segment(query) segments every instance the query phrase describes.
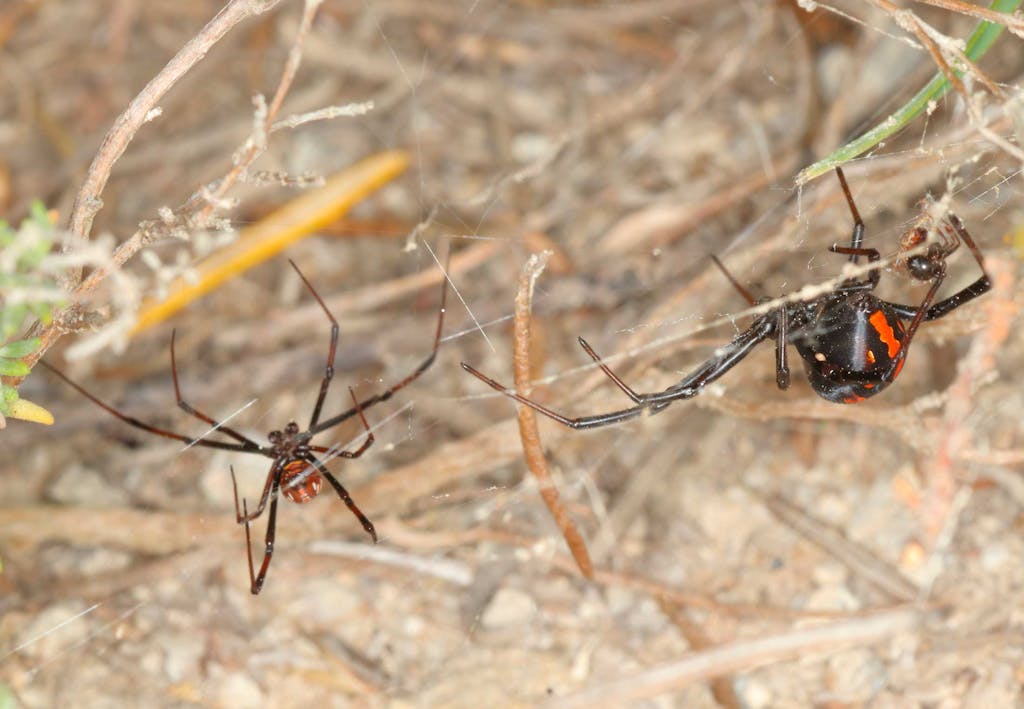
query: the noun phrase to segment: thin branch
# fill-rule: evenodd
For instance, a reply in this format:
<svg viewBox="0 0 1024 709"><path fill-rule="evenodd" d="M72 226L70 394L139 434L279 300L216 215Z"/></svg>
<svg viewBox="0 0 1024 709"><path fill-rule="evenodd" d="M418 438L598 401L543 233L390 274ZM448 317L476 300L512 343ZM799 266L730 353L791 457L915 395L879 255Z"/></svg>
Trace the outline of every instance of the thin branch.
<svg viewBox="0 0 1024 709"><path fill-rule="evenodd" d="M236 157L234 166L207 198L207 205L199 212L198 220L207 219L229 190L248 168L266 150L266 137L271 130L285 97L290 89L301 62L301 47L312 25L313 20L322 0L305 0L305 6L299 29L294 40L276 90L268 108L262 116L261 124L247 143L241 155Z"/></svg>
<svg viewBox="0 0 1024 709"><path fill-rule="evenodd" d="M142 125L150 118L160 99L192 68L201 61L212 47L243 19L266 13L282 0L232 0L229 4L180 50L134 99L116 121L99 148L76 199L69 222L69 229L74 240L88 241L94 217L102 207L101 195L114 165ZM306 0L302 21L269 109L261 113L259 124L229 173L219 180L215 189L201 192L206 203L194 218L195 223L203 223L223 200L224 195L265 148L265 138L292 83L299 64L302 43L308 33L321 0ZM121 267L153 238L146 229L140 229L115 249L108 265L94 269L85 280L75 285L81 275L79 270L66 274L64 286L71 292L71 305L54 315L53 321L38 332L41 344L37 352L25 360L31 367L70 328L68 323L78 317L77 304L115 270ZM191 209L193 200L185 206Z"/></svg>
<svg viewBox="0 0 1024 709"><path fill-rule="evenodd" d="M203 59L213 46L241 21L268 11L278 4L281 0L232 0L197 35L185 45L130 103L108 132L90 166L88 172L76 198L69 221L69 230L74 238L88 240L94 217L102 207L101 195L115 164L163 96L190 70Z"/></svg>

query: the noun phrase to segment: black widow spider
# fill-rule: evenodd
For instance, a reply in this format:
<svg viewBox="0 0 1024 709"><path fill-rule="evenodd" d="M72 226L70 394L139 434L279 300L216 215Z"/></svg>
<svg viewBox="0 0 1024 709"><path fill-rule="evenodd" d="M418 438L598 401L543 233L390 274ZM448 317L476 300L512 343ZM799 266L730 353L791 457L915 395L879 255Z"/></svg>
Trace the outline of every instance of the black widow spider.
<svg viewBox="0 0 1024 709"><path fill-rule="evenodd" d="M662 411L675 401L689 399L737 365L758 343L774 337L776 353L776 383L781 390L789 387L790 379L786 348L793 343L802 359L811 385L820 396L835 403L857 403L882 391L897 378L905 362L907 350L921 322L944 316L966 302L987 292L991 286L980 251L957 216L949 214L931 244L924 247L929 231L920 223L904 236L897 265L918 281L931 281L931 286L918 306L903 305L882 300L872 294L880 279L880 268L870 268L865 279L848 278L827 293L808 300L784 303L757 317L752 324L681 381L658 393L637 393L616 375L581 336L578 343L617 387L635 403L633 407L607 413L577 417L567 417L518 394L464 362L461 367L496 390L554 420L575 429L595 428ZM943 301L933 302L946 274L946 258L958 248L961 241L967 245L984 275ZM864 256L873 264L881 259L876 249L862 247L864 226L841 168L835 169L854 221L850 247L832 245L830 252L847 255L854 265ZM714 261L752 306L758 303L713 256Z"/></svg>
<svg viewBox="0 0 1024 709"><path fill-rule="evenodd" d="M374 438L364 414L365 409L386 400L421 376L435 360L440 343L445 311L448 278L443 279L438 317L432 351L409 375L383 392L358 401L353 390L349 388L354 407L320 422L321 411L334 373L334 361L340 326L317 292L295 264L288 260L331 322L330 344L325 371L309 425L305 431L300 431L297 422L291 421L281 430L271 431L268 436L269 446L261 445L188 404L181 396L175 354L175 334L172 330L170 349L173 381L177 406L211 426L209 433L222 433L238 443L190 437L157 427L125 414L102 401L54 367L43 361L39 362L94 403L122 421L142 430L191 445L262 455L273 460L257 508L249 514L244 497L239 510L237 483L231 467L237 523L245 524L248 564L252 595L260 593L273 555L278 497L279 491L290 501L301 504L309 502L320 492L325 477L376 544L377 538L374 526L354 502L345 488L327 468L325 463L335 457L350 459L358 458L373 444ZM312 445L310 441L317 434L332 428L358 414L366 432L366 438L358 448L350 450ZM269 499L269 507L264 556L259 573L255 573L251 549L250 525L266 508Z"/></svg>

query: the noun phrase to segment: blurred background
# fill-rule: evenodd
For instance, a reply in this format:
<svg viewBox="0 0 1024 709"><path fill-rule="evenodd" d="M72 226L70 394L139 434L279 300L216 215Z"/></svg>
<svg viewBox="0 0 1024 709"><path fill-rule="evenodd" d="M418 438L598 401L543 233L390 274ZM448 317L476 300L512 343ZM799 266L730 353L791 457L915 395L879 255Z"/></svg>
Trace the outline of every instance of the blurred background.
<svg viewBox="0 0 1024 709"><path fill-rule="evenodd" d="M52 428L10 420L0 436L0 706L501 706L557 702L616 681L615 705L682 707L1010 706L1024 702L1024 502L1020 323L1022 230L1019 88L1024 62L1020 36L1006 32L978 65L1000 92L968 78L974 111L953 91L905 129L844 168L867 228L865 245L892 256L928 193L961 216L996 275L996 291L921 329L899 382L858 407L832 405L813 394L795 361L791 389L776 389L773 348L766 343L700 396L648 418L588 433L539 422L548 465L599 573L589 581L578 571L524 461L512 403L460 369L462 359L509 385L512 381L511 317L520 269L532 252L554 252L535 289L531 364L535 399L571 416L621 409L629 403L576 344L582 334L637 391L662 391L749 324L745 301L709 261L714 254L756 295L775 296L838 277L845 261L827 249L850 238L851 216L832 173L796 188L796 172L884 120L937 72L935 62L882 3L711 2L697 0L619 2L324 0L301 47L302 62L281 115L372 100L371 112L274 131L254 168L267 174L238 183L218 213L242 229L303 192L303 176L328 176L378 151L408 150L411 168L344 217L115 349L67 360L63 350L91 332L66 334L45 358L126 414L193 436L206 427L175 407L168 346L173 327L183 395L195 406L262 442L269 430L308 420L322 378L330 325L285 259L292 258L331 307L342 329L327 415L349 408L348 385L364 398L407 375L430 351L438 303L435 253L453 250L446 333L434 368L390 401L367 410L377 441L362 459L330 464L381 534L377 547L329 488L308 506L280 503L275 554L261 595L250 595L242 526L235 525L230 466L251 505L267 479L268 458L184 446L120 423L39 367L20 391L55 414ZM0 6L0 215L17 224L37 198L65 219L104 134L130 101L223 6L211 0L67 2L12 0ZM303 3L290 0L238 25L174 86L116 164L91 233L113 246L224 175L252 130L254 94L272 95L298 31ZM159 294L168 265L190 266L224 234L183 229L127 263L126 280L142 294ZM652 689L647 670L762 637L776 642L740 659L714 656L703 669ZM918 2L906 4L924 23L950 38L968 38L978 19ZM109 278L86 301L92 328L120 311L124 286ZM918 303L927 287L887 269L877 294L901 303ZM977 278L977 266L964 249L949 260L948 294ZM360 440L357 420L317 437L323 446ZM814 643L796 642L813 623L835 624ZM252 527L258 564L266 518Z"/></svg>

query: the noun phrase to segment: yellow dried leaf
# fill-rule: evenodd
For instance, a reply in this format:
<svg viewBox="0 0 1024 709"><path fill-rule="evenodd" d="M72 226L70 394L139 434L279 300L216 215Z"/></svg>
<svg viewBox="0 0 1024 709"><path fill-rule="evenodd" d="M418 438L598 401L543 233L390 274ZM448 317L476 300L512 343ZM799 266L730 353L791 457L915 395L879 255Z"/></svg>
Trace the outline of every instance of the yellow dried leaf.
<svg viewBox="0 0 1024 709"><path fill-rule="evenodd" d="M54 422L54 417L49 411L39 405L22 398L14 401L9 407L8 417L38 423L45 425L52 425Z"/></svg>
<svg viewBox="0 0 1024 709"><path fill-rule="evenodd" d="M337 220L363 199L401 174L409 165L409 155L403 151L388 151L371 156L328 178L324 186L301 195L253 225L242 230L237 240L199 263L196 269L199 278L191 282L180 278L171 284L167 298L160 302L145 302L131 333L135 334L160 322L227 280L272 257L296 241Z"/></svg>

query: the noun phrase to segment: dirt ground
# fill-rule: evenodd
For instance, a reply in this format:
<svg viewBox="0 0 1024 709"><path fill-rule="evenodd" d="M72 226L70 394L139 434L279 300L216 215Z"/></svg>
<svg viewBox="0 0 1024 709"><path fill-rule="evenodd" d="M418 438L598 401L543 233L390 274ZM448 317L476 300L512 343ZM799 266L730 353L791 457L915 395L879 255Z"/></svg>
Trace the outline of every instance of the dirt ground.
<svg viewBox="0 0 1024 709"><path fill-rule="evenodd" d="M587 433L540 421L542 445L555 483L591 554L595 578L580 575L524 461L514 404L461 370L460 360L511 384L513 306L520 269L532 252L554 251L535 287L532 358L536 399L574 417L630 405L576 343L581 334L638 391L664 390L751 323L743 298L709 261L716 254L745 288L770 297L838 277L846 260L827 249L850 238L851 216L832 173L796 189L796 172L887 117L937 72L933 60L878 3L842 1L808 12L791 3L642 0L635 2L325 0L302 47L302 63L281 115L371 100L373 111L273 132L255 170L326 176L380 150L409 150L411 169L349 215L114 350L68 362L62 352L88 333L66 335L45 357L103 398L138 418L194 436L206 427L175 408L167 343L174 327L182 389L191 403L259 441L293 418L305 426L322 378L330 326L285 260L292 258L332 308L342 330L327 415L349 408L348 385L365 397L408 374L430 350L439 288L402 289L403 278L437 271L431 251L454 250L445 338L433 368L391 400L366 410L377 441L361 459L330 464L378 529L376 547L329 487L311 505L280 504L274 557L261 595L250 594L243 528L235 523L230 466L250 504L260 495L270 461L259 456L181 445L120 423L39 367L20 391L55 414L52 428L10 420L0 435L0 706L370 706L935 707L1024 707L1024 393L1015 374L1023 367L1020 162L1022 39L1007 32L979 64L1003 97L971 79L987 128L953 92L895 137L845 167L872 248L891 256L926 194L947 199L980 246L997 287L939 322L923 324L898 383L857 407L832 404L814 395L792 350L793 386L776 388L773 346L764 344L699 396L657 415ZM66 218L94 154L116 116L223 4L214 0L59 2L13 0L0 6L0 209L15 223L38 198ZM116 244L225 173L253 127L253 94L272 94L299 26L303 3L288 0L238 25L159 102L163 113L141 129L114 168L92 234ZM303 189L253 179L234 187L219 213L244 228ZM950 37L967 38L978 21L952 11L907 2L922 20ZM876 293L899 303L918 303L927 288L888 268ZM152 245L160 264L191 263L204 236ZM977 278L977 266L965 248L949 259L948 294ZM158 290L157 259L134 257L125 272L144 294ZM109 280L87 302L100 318L116 312L121 295ZM356 419L315 439L324 446L361 440ZM258 564L267 515L252 527Z"/></svg>

